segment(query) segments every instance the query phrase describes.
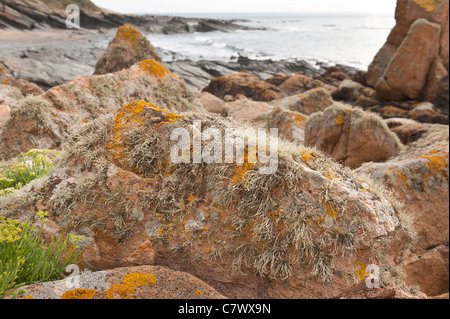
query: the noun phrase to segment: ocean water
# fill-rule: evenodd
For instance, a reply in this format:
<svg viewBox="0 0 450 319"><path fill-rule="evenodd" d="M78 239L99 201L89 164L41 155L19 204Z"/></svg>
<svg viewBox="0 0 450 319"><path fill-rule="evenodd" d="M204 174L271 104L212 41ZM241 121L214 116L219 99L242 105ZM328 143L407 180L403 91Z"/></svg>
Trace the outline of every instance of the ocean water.
<svg viewBox="0 0 450 319"><path fill-rule="evenodd" d="M268 29L255 31L219 32L167 35L159 34L152 34L146 35L153 45L164 50L163 61L170 61L188 59L194 60L233 61L240 55L255 59L264 60L268 59L277 60L306 60L312 63L323 62L331 64L341 63L362 69L367 69L373 58L386 40L390 31L395 24L394 15L360 14L235 14L202 14L167 14L188 17L222 19L245 19L250 21L238 23L247 26Z"/></svg>

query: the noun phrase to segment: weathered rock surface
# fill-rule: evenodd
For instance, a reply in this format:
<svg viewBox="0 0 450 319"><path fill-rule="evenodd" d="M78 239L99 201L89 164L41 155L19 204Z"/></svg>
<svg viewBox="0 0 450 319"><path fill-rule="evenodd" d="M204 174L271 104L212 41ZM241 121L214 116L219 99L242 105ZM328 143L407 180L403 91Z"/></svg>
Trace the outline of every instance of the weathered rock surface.
<svg viewBox="0 0 450 319"><path fill-rule="evenodd" d="M190 299L194 300L211 299L224 299L226 298L207 284L187 273L172 270L165 267L147 265L139 267L118 268L113 270L101 271L82 274L78 276L70 277L60 281L50 282L28 286L21 288L26 292L20 297L27 299L36 299L40 300L45 299Z"/></svg>
<svg viewBox="0 0 450 319"><path fill-rule="evenodd" d="M286 109L280 107L276 107L267 117L267 128L277 128L279 131L279 136L297 144L304 144L305 136L305 123L309 116L296 112L290 111Z"/></svg>
<svg viewBox="0 0 450 319"><path fill-rule="evenodd" d="M146 60L128 69L113 74L99 75L80 78L57 87L52 88L40 97L30 97L22 100L17 108L12 110L11 117L0 132L0 157L10 158L34 148L60 148L71 130L87 122L115 111L120 105L128 103L137 98L157 103L162 107L170 109L184 111L201 109L200 105L193 94L186 86L183 80L170 72L153 60Z"/></svg>
<svg viewBox="0 0 450 319"><path fill-rule="evenodd" d="M0 199L0 211L3 216L25 218L33 215L36 207L50 211L48 217L57 230L84 236L79 245L84 248L85 266L105 269L125 266L147 240L151 242L155 265L168 266L174 270L188 272L213 287L221 294L230 298L319 298L335 296L352 286L355 275L362 281L365 277L357 265L376 263L380 265L382 287L401 286L407 289L399 272L393 265L396 256L403 253L408 238L405 214L388 193L368 180L361 182L359 177L315 150L303 146L280 143L277 170L265 175L260 170L268 167L260 156L255 164L250 163L252 147L245 148L243 164L176 164L171 161L171 135L174 129L186 129L192 137L207 128L214 128L221 132L234 126L223 117L170 112L152 104L136 101L117 110L111 118L88 122L72 134L65 146L64 157L49 177L27 186L22 190ZM204 124L201 128L194 124L198 120ZM186 155L188 159L192 155L188 147ZM259 151L266 151L259 144Z"/></svg>
<svg viewBox="0 0 450 319"><path fill-rule="evenodd" d="M389 100L415 99L420 98L430 101L435 100L437 96L448 93L448 83L441 88L441 84L447 77L443 69L449 65L448 44L449 16L449 0L441 0L424 1L420 0L397 0L396 25L391 32L386 43L380 50L369 67L365 80L366 84L377 89L377 93L381 98ZM448 101L443 101L438 105L445 108L448 103Z"/></svg>
<svg viewBox="0 0 450 319"><path fill-rule="evenodd" d="M132 25L124 25L118 28L116 36L110 43L105 54L100 58L96 65L94 74L100 75L101 74L113 73L130 67L134 64L146 60L151 59L161 63L161 59L155 49L151 44L149 40L138 31Z"/></svg>
<svg viewBox="0 0 450 319"><path fill-rule="evenodd" d="M435 129L435 126L418 122L410 119L400 118L392 118L384 121L388 126L392 132L393 132L398 136L400 140L404 145L408 145L420 139L423 135L431 130Z"/></svg>
<svg viewBox="0 0 450 319"><path fill-rule="evenodd" d="M241 72L243 73L233 74L212 79L210 83L203 91L208 92L222 99L226 96L229 95L235 98L239 95L242 95L255 101L267 102L284 97L283 92L275 86L247 72Z"/></svg>
<svg viewBox="0 0 450 319"><path fill-rule="evenodd" d="M336 160L352 168L356 168L367 162L383 162L390 158L399 154L403 146L397 136L389 130L387 126L378 115L371 113L339 103L337 103L323 111L311 115L305 125L305 144L316 147L320 150L328 154Z"/></svg>
<svg viewBox="0 0 450 319"><path fill-rule="evenodd" d="M322 111L331 106L334 102L329 92L325 89L320 87L315 89L309 90L301 94L297 95L290 96L280 100L275 100L271 102L271 104L278 107L282 107L297 112L302 113L306 115L310 115L316 112Z"/></svg>
<svg viewBox="0 0 450 319"><path fill-rule="evenodd" d="M443 293L448 291L448 253L449 231L449 137L448 126L434 124L427 126L428 131L418 140L410 144L401 155L392 159L385 163L372 163L363 165L356 172L369 175L380 184L386 185L392 189L394 196L405 203L405 209L410 212L414 220L414 227L418 233L418 240L414 252L423 258L416 258L403 261L404 267L409 275L408 282L424 286L424 291L431 295ZM433 251L434 247L444 246L448 247ZM443 254L442 249L448 251ZM443 291L444 286L447 290ZM427 271L423 271L426 267Z"/></svg>
<svg viewBox="0 0 450 319"><path fill-rule="evenodd" d="M253 127L258 128L265 128L266 126L267 118L269 114L273 109L273 106L268 103L255 101L250 100L244 96L240 95L235 101L227 103L227 116L236 120L247 124Z"/></svg>
<svg viewBox="0 0 450 319"><path fill-rule="evenodd" d="M378 96L383 99L390 100L418 99L421 95L427 84L427 78L433 61L438 57L439 51L440 26L430 22L425 19L419 19L411 25L411 29L391 60L384 73L376 85Z"/></svg>
<svg viewBox="0 0 450 319"><path fill-rule="evenodd" d="M419 285L422 292L429 296L438 296L449 292L449 249L448 245L441 245L422 254L413 255L409 260L405 262L403 267L407 275L407 282L412 285Z"/></svg>
<svg viewBox="0 0 450 319"><path fill-rule="evenodd" d="M227 116L227 107L226 103L222 100L211 94L207 92L198 92L200 93L196 96L199 102L207 112L217 114L224 116Z"/></svg>
<svg viewBox="0 0 450 319"><path fill-rule="evenodd" d="M27 81L26 80L16 79L4 65L0 62L0 84L12 86L18 88L23 96L30 95L40 95L44 92L35 84Z"/></svg>

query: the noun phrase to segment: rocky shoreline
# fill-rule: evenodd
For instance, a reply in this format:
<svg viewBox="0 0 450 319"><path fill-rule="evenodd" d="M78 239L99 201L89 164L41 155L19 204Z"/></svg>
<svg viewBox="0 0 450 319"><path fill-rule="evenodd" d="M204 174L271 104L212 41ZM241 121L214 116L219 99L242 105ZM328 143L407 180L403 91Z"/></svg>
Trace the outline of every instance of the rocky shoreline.
<svg viewBox="0 0 450 319"><path fill-rule="evenodd" d="M0 217L35 223L36 212L48 219L41 231L47 243L52 236L77 236L76 244L84 256L76 264L83 272L77 289L71 289L58 280L23 287L26 299L218 299L223 298L264 299L449 299L449 206L448 53L440 36L448 31L448 0L434 1L398 0L396 27L367 72L340 65L310 64L304 61L257 61L238 56L237 62L189 61L162 62L157 48L130 23L112 29L64 31L46 28L59 19L54 0L48 0L54 7L45 21L28 11L29 19L43 22L43 29L31 31L0 31ZM173 132L184 132L189 142L197 140L203 159L231 144L250 141L251 136L218 138L222 133L277 128L279 135L254 147L248 144L243 151L243 163L223 161L223 153L212 162L192 163L196 147L184 147L175 152L188 162L173 162ZM36 161L51 167L23 183L12 178L34 167ZM259 174L268 164L263 159L276 143L277 170L272 174ZM104 12L97 16L95 7L83 7L92 17L108 17L104 23L123 22ZM421 54L410 54L418 46L430 48Z"/></svg>

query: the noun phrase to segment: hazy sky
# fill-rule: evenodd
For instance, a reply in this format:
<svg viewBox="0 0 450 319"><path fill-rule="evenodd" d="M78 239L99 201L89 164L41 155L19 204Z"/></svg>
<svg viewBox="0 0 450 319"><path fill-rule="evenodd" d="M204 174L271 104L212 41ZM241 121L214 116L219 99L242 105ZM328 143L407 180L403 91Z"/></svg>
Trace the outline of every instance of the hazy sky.
<svg viewBox="0 0 450 319"><path fill-rule="evenodd" d="M123 13L217 13L221 12L228 13L253 12L340 12L358 12L389 13L394 14L396 4L396 0L275 0L201 0L101 0L91 0L97 5L104 8Z"/></svg>

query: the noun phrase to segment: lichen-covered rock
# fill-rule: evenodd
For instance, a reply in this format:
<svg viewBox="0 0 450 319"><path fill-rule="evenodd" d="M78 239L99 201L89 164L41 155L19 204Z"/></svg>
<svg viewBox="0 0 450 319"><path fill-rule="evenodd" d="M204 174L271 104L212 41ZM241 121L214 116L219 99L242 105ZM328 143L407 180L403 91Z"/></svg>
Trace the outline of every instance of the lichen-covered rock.
<svg viewBox="0 0 450 319"><path fill-rule="evenodd" d="M413 215L414 227L418 233L417 247L412 251L416 254L404 260L401 264L408 275L407 279L408 283L423 286L423 291L430 296L448 292L448 253L449 231L449 135L448 126L435 124L429 125L424 126L428 130L415 142L411 143L401 155L385 163L364 165L356 171L360 174L368 174L376 181L391 188L394 196L405 203L405 208Z"/></svg>
<svg viewBox="0 0 450 319"><path fill-rule="evenodd" d="M337 295L368 275L361 270L362 265L379 264L382 287L405 287L401 270L395 267L394 260L404 253L411 236L407 214L383 188L339 165L315 149L271 139L270 146L279 141L277 169L265 175L261 170L269 168L261 155L266 153L268 144L244 147L243 164L225 162L214 164L192 162L201 144L173 153L172 135L175 129L182 130L193 140L198 139L198 134L212 128L224 136L228 129L236 129L233 123L221 117L188 113L173 113L150 103L135 101L117 110L111 118L88 122L72 134L65 145L64 156L48 178L36 181L23 190L0 199L1 216L27 218L38 207L49 211L48 220L60 227L59 231L83 236L78 244L84 248L84 265L95 268L114 268L126 266L130 258L147 249L155 256L154 264L189 273L210 285L223 295L232 298L324 298ZM170 156L181 152L183 163L174 163ZM229 145L230 139L219 142L223 146ZM259 155L251 162L257 149Z"/></svg>
<svg viewBox="0 0 450 319"><path fill-rule="evenodd" d="M397 198L405 202L406 208L413 216L420 239L417 245L417 252L421 252L430 248L448 243L449 237L449 153L449 137L448 126L435 124L418 140L410 144L399 156L395 157L384 163L367 163L357 170L359 174L367 174L376 181L391 188Z"/></svg>
<svg viewBox="0 0 450 319"><path fill-rule="evenodd" d="M186 111L190 110L197 111L202 109L196 98L180 77L170 72L154 60L145 60L125 70L116 73L83 77L51 89L39 97L28 97L21 100L19 104L11 113L11 117L0 132L0 142L3 146L0 150L0 158L8 159L28 150L38 148L60 148L71 130L87 122L107 115L115 111L119 105L124 105L136 99L142 99L152 103L156 103L162 107L171 110Z"/></svg>
<svg viewBox="0 0 450 319"><path fill-rule="evenodd" d="M387 126L378 115L336 102L335 104L324 111L311 115L305 125L305 142L307 145L314 146L326 153L331 155L335 160L341 162L346 166L353 168L357 168L366 162L382 162L390 158L399 154L403 146L397 136L389 130Z"/></svg>
<svg viewBox="0 0 450 319"><path fill-rule="evenodd" d="M242 95L252 100L266 102L283 97L284 95L280 89L266 81L262 80L254 75L244 72L241 73L228 75L212 79L210 83L203 91L208 92L222 99L226 96L229 95L235 98L239 95Z"/></svg>
<svg viewBox="0 0 450 319"><path fill-rule="evenodd" d="M161 63L161 59L154 48L146 37L144 36L131 25L126 24L118 28L116 36L110 43L105 54L99 59L96 65L94 74L100 75L101 74L113 73L130 67L135 64L145 60L151 59Z"/></svg>
<svg viewBox="0 0 450 319"><path fill-rule="evenodd" d="M291 95L300 94L305 92L309 90L321 87L326 89L330 92L334 92L332 91L335 90L335 87L326 84L319 80L300 73L300 74L291 75L286 79L278 86L280 90L289 96Z"/></svg>
<svg viewBox="0 0 450 319"><path fill-rule="evenodd" d="M176 271L165 267L155 266L141 266L139 267L129 267L103 271L85 273L59 281L42 283L23 287L24 293L17 298L20 299L99 299L190 299L194 300L211 299L225 299L225 297L219 293L213 288L204 282L187 273Z"/></svg>
<svg viewBox="0 0 450 319"><path fill-rule="evenodd" d="M283 108L277 107L268 115L267 120L267 128L277 128L279 131L279 136L283 138L293 142L297 144L303 144L305 137L305 123L308 118L308 116L300 113L287 110Z"/></svg>
<svg viewBox="0 0 450 319"><path fill-rule="evenodd" d="M250 100L244 96L240 95L234 102L227 103L227 116L232 118L238 121L244 122L253 127L264 128L266 127L267 118L269 114L273 109L272 105L266 102L259 102Z"/></svg>
<svg viewBox="0 0 450 319"><path fill-rule="evenodd" d="M301 94L297 95L290 96L280 100L275 100L270 103L277 107L282 107L288 109L292 111L301 113L306 115L310 115L316 112L322 111L331 106L334 102L330 94L326 89L322 88L318 88L309 90Z"/></svg>
<svg viewBox="0 0 450 319"><path fill-rule="evenodd" d="M448 115L443 114L442 112L435 107L432 103L428 102L418 103L413 105L411 110L408 112L407 117L414 120L421 122L430 123L444 124L448 124Z"/></svg>

